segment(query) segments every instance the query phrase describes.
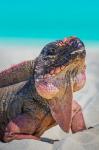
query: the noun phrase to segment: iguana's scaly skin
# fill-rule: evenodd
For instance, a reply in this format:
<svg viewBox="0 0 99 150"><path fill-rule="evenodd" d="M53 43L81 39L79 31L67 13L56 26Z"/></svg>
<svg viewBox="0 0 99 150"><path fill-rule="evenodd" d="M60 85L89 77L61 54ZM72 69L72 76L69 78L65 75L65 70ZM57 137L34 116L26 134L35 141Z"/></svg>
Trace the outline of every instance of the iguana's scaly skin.
<svg viewBox="0 0 99 150"><path fill-rule="evenodd" d="M4 76L3 74L4 72L1 73L0 76L5 78L5 82L0 78L1 83L0 94L0 140L5 141L3 142L8 142L15 139L25 139L25 138L42 140L40 137L46 130L55 125L59 124L62 129L66 132L68 132L70 128L74 132L80 131L85 129L85 125L80 106L76 102L72 100L73 91L76 91L83 87L84 83L80 83L81 79L76 75L80 73L83 74L84 63L85 55L85 51L83 43L79 39L74 37L71 37L63 41L59 41L53 42L45 46L38 57L35 61L35 63L30 61L22 65L15 66L10 69L6 70ZM8 74L12 74L12 78L6 78ZM28 70L26 66L30 66ZM14 81L14 74L16 78ZM57 95L54 94L58 91ZM5 86L9 84L11 86ZM71 83L71 79L73 80ZM14 73L13 75L13 69ZM66 114L66 116L63 115ZM21 69L21 74L20 72Z"/></svg>

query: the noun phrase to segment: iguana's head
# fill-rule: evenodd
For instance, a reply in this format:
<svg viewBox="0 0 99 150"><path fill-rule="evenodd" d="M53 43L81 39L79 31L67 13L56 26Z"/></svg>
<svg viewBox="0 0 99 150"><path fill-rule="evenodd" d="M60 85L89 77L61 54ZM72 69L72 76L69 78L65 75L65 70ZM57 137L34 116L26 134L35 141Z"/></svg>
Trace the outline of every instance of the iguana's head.
<svg viewBox="0 0 99 150"><path fill-rule="evenodd" d="M86 78L85 73L85 57L86 53L85 48L83 43L79 38L75 37L70 37L68 38L63 39L65 40L60 40L47 44L42 50L38 58L37 57L35 72L35 84L38 94L47 100L49 104L54 100L58 98L57 103L53 104L53 107L51 104L51 108L54 107L60 106L60 111L64 104L65 106L65 101L61 103L63 96L66 92L67 87L70 86L72 91L71 93L81 89L84 86ZM52 112L52 114L53 116L60 125L58 116L55 117L55 113L54 111L54 116ZM65 127L62 127L64 131L66 131ZM66 113L63 109L64 113ZM63 120L64 122L64 117Z"/></svg>

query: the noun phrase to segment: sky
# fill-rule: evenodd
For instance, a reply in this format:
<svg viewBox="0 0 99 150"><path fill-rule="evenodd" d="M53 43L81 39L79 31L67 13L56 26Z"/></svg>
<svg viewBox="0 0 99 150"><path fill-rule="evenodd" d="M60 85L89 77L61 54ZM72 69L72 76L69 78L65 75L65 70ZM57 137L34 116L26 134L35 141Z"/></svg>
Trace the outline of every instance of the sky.
<svg viewBox="0 0 99 150"><path fill-rule="evenodd" d="M41 38L50 39L55 38L60 39L64 37L74 35L79 37L82 39L90 41L99 41L99 0L48 0L50 1L44 0L14 0L1 0L0 3L0 38L29 38L36 39Z"/></svg>

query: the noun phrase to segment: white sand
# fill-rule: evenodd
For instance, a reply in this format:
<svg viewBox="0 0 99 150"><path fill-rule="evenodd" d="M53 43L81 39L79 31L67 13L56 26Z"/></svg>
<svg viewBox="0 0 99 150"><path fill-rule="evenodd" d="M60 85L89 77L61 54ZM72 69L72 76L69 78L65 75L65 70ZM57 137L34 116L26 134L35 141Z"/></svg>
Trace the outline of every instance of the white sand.
<svg viewBox="0 0 99 150"><path fill-rule="evenodd" d="M12 45L14 46L7 45L9 46L0 45L0 70L2 70L11 66L12 65L19 63L23 61L33 59L37 56L39 55L41 47L37 47L35 46L36 47L29 46L31 47L27 46L16 46Z"/></svg>
<svg viewBox="0 0 99 150"><path fill-rule="evenodd" d="M54 145L42 142L30 140L26 140L14 141L6 144L4 143L0 143L0 150L20 150L24 149L25 150L99 150L99 126L98 126L93 129L87 130L83 132L79 132L75 134L67 134L62 131L58 126L55 127L49 130L44 133L43 137L48 137L54 139L58 139L61 141L55 143ZM91 99L99 99L99 79L98 81L99 75L99 52L97 52L98 48L92 47L92 51L93 51L93 49L97 50L94 52L87 52L87 79L86 86L80 91L76 94L75 95L75 99L76 99L84 104L86 100L88 101L87 106ZM16 47L16 50L15 47L11 49L11 47L10 47L6 49L6 47L2 47L5 49L0 48L0 68L1 70L11 65L19 62L23 60L32 59L32 56L37 56L40 51L41 47L39 48L25 47L25 50L24 47ZM34 50L36 49L37 51ZM98 115L99 117L99 114L97 114ZM33 48L33 52L32 50ZM24 50L24 54L23 52Z"/></svg>

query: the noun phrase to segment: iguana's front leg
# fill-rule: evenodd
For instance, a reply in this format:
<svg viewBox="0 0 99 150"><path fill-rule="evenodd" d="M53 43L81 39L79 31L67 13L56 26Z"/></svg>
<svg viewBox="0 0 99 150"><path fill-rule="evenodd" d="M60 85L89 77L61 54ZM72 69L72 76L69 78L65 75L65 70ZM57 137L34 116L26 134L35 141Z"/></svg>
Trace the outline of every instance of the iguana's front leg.
<svg viewBox="0 0 99 150"><path fill-rule="evenodd" d="M86 128L86 127L83 115L81 106L75 101L73 101L72 112L72 118L71 129L73 133L87 129Z"/></svg>
<svg viewBox="0 0 99 150"><path fill-rule="evenodd" d="M23 114L16 117L16 118L10 121L6 127L3 139L4 142L8 142L14 140L27 139L31 139L40 140L40 138L38 137L33 136L33 134L38 126L39 122L39 120L35 119L33 121L33 118L27 114Z"/></svg>
<svg viewBox="0 0 99 150"><path fill-rule="evenodd" d="M13 140L29 139L38 140L43 142L47 142L51 144L52 144L56 141L58 141L57 139L55 140L47 138L41 137L39 136L45 131L51 127L55 125L55 122L51 116L49 115L44 118L40 124L40 121L38 119L34 119L30 116L27 114L23 114L21 115L20 115L14 119L9 122L6 128L3 139L4 142L9 142Z"/></svg>

